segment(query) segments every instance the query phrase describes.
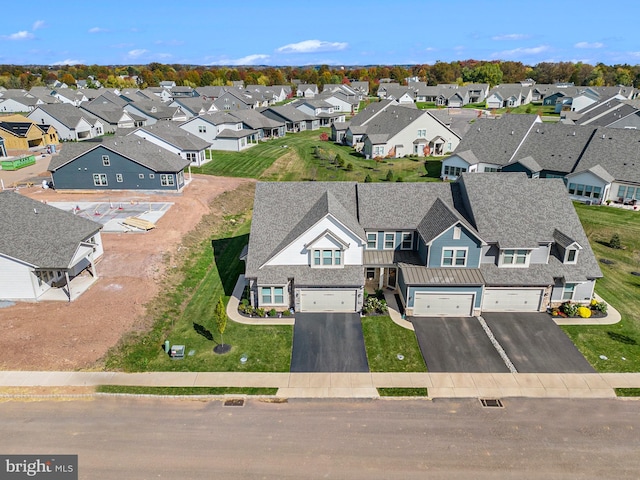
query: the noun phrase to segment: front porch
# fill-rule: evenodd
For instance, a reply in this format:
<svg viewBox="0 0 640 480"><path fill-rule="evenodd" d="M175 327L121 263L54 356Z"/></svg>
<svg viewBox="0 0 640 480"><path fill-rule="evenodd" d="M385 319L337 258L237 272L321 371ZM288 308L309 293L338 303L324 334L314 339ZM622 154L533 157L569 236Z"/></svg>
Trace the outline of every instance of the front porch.
<svg viewBox="0 0 640 480"><path fill-rule="evenodd" d="M86 269L78 275L70 279L59 287L53 286L38 297L37 301L60 301L69 302L73 301L89 289L99 278L90 274Z"/></svg>

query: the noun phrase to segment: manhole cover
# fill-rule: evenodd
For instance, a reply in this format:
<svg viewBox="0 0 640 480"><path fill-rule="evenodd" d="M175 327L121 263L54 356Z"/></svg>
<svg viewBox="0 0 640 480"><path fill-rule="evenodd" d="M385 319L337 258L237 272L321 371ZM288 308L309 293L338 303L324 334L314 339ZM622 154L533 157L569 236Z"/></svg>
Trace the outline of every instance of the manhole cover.
<svg viewBox="0 0 640 480"><path fill-rule="evenodd" d="M244 399L229 399L224 401L224 406L229 406L240 407L244 406Z"/></svg>
<svg viewBox="0 0 640 480"><path fill-rule="evenodd" d="M488 407L501 408L504 406L503 405L500 399L480 399L480 401L483 407Z"/></svg>

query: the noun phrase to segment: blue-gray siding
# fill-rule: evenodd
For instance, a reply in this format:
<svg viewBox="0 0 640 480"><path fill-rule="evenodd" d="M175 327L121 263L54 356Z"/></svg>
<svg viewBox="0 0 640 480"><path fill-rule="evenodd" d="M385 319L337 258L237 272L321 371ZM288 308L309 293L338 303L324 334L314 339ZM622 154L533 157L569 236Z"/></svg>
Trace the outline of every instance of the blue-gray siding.
<svg viewBox="0 0 640 480"><path fill-rule="evenodd" d="M472 236L470 232L465 228L461 226L461 232L460 239L453 239L454 227L451 227L441 235L434 240L429 248L429 252L428 267L435 268L441 267L442 257L442 252L444 248L467 248L467 261L466 268L478 268L480 264L481 250L481 244L479 240Z"/></svg>

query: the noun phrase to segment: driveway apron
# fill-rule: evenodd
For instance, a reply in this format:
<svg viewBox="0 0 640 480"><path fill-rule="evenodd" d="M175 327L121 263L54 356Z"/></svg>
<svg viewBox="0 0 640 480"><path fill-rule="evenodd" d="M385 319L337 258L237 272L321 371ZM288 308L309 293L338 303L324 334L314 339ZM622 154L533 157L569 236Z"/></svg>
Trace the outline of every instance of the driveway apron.
<svg viewBox="0 0 640 480"><path fill-rule="evenodd" d="M429 372L471 372L494 373L508 373L509 369L488 337L477 318L473 317L428 317L422 318L413 317L411 319L421 351Z"/></svg>
<svg viewBox="0 0 640 480"><path fill-rule="evenodd" d="M547 313L496 313L484 312L482 316L509 358L519 373L595 373L594 369L579 351L563 331Z"/></svg>
<svg viewBox="0 0 640 480"><path fill-rule="evenodd" d="M356 313L296 313L294 330L292 356L290 372L369 372L360 315Z"/></svg>

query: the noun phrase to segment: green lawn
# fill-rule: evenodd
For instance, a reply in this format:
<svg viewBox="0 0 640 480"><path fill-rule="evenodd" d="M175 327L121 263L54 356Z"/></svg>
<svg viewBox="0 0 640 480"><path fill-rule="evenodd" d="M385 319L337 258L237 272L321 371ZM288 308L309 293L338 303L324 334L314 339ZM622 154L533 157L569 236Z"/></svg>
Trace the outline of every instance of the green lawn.
<svg viewBox="0 0 640 480"><path fill-rule="evenodd" d="M424 397L428 396L428 388L377 388L379 396L400 397L413 396Z"/></svg>
<svg viewBox="0 0 640 480"><path fill-rule="evenodd" d="M439 181L441 159L433 157L427 157L427 168L425 168L425 159L416 157L410 158L386 159L382 161L368 160L349 147L320 140L320 134L330 134L330 129L324 128L319 130L288 134L284 137L260 143L242 152L214 151L212 161L197 169L193 169L193 173L200 173L223 176L254 178L266 181L354 181L363 182L368 174L373 182L385 181L388 171L392 170L394 181ZM336 154L343 160L342 166L335 161Z"/></svg>
<svg viewBox="0 0 640 480"><path fill-rule="evenodd" d="M607 259L616 262L612 265L599 264L604 276L596 282L596 292L621 313L622 319L618 324L598 326L566 326L562 327L593 366L600 372L640 372L640 277L632 275L631 271L640 271L640 213L611 207L576 204L576 209L597 259ZM606 245L614 233L618 233L624 250L611 249Z"/></svg>
<svg viewBox="0 0 640 480"><path fill-rule="evenodd" d="M362 318L362 325L370 372L426 372L426 367L417 342L414 332L406 329L396 324L387 316L371 316ZM398 355L405 357L399 360Z"/></svg>
<svg viewBox="0 0 640 480"><path fill-rule="evenodd" d="M533 104L531 103L526 105L522 105L517 107L496 109L492 110L492 113L501 114L507 113L520 114L538 114L542 116L553 116L558 117L561 115L555 112L555 105L549 105Z"/></svg>
<svg viewBox="0 0 640 480"><path fill-rule="evenodd" d="M228 395L232 394L239 395L275 395L277 392L277 388L262 388L240 387L155 387L133 386L111 385L100 385L95 390L100 393L125 394L148 395L165 395L178 396L201 395Z"/></svg>

